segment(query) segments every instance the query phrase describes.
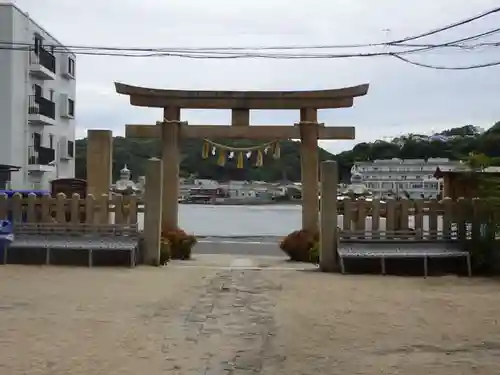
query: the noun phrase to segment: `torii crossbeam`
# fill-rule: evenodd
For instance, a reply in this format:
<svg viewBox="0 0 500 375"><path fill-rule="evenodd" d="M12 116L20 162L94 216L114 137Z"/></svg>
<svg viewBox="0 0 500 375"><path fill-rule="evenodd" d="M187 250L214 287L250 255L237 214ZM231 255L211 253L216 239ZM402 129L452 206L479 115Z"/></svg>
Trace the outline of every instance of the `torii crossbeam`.
<svg viewBox="0 0 500 375"><path fill-rule="evenodd" d="M319 196L318 177L318 139L355 139L355 127L327 127L317 122L317 110L325 108L344 108L353 106L354 98L368 94L368 84L339 89L314 91L196 91L155 89L132 86L120 83L115 83L117 93L130 96L130 104L136 106L164 108L164 119L156 125L126 125L126 136L140 138L162 138L163 168L162 227L174 229L178 227L179 161L179 138L235 138L277 140L301 139L302 197L303 201L302 224L304 229L317 230L318 226ZM213 125L188 125L180 120L180 108L232 109L232 124L227 126ZM300 121L294 126L249 126L250 109L300 109Z"/></svg>

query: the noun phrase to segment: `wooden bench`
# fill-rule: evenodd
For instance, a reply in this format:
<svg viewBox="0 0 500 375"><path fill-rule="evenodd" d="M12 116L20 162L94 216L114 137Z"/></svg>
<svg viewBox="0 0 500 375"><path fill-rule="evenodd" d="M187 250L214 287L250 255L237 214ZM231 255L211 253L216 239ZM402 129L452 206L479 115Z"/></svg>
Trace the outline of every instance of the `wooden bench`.
<svg viewBox="0 0 500 375"><path fill-rule="evenodd" d="M51 250L59 250L88 251L88 266L92 268L93 262L93 253L97 251L126 251L130 253L130 267L135 266L139 242L140 237L137 224L128 224L124 225L114 224L83 224L61 223L16 223L13 228L14 230L14 240L9 247L4 252L4 263L7 264L7 251L18 249L40 249L45 250L45 263L50 265Z"/></svg>
<svg viewBox="0 0 500 375"><path fill-rule="evenodd" d="M472 273L471 260L470 252L459 249L459 240L452 235L445 236L442 232L423 232L407 231L340 231L340 239L338 248L338 252L342 274L346 272L344 259L380 259L382 274L386 274L385 259L423 259L424 277L428 277L428 262L429 258L465 258L467 263L467 272L470 277Z"/></svg>

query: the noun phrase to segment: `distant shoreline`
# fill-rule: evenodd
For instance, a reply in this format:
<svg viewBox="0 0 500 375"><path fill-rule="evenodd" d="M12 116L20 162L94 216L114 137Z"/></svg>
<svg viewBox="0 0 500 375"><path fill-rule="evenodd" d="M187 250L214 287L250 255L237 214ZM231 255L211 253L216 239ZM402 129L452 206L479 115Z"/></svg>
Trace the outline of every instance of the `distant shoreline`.
<svg viewBox="0 0 500 375"><path fill-rule="evenodd" d="M227 200L229 201L210 202L206 203L184 202L179 202L180 204L189 205L203 205L224 206L240 206L273 205L298 205L302 204L302 200L290 201L251 201Z"/></svg>

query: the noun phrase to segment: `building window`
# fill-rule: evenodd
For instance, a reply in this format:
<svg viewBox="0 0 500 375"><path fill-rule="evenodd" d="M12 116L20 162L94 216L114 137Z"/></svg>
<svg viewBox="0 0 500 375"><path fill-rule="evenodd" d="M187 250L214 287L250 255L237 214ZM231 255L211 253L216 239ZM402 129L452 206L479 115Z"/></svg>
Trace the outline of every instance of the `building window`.
<svg viewBox="0 0 500 375"><path fill-rule="evenodd" d="M35 34L34 39L34 47L35 51L34 51L36 55L38 55L42 46L43 40L41 36L37 34Z"/></svg>
<svg viewBox="0 0 500 375"><path fill-rule="evenodd" d="M49 134L49 147L50 149L54 149L54 134Z"/></svg>
<svg viewBox="0 0 500 375"><path fill-rule="evenodd" d="M33 84L33 92L36 98L37 97L43 97L43 90L42 86L35 84Z"/></svg>
<svg viewBox="0 0 500 375"><path fill-rule="evenodd" d="M68 99L68 115L72 117L74 117L75 113L75 104L74 100L70 99Z"/></svg>
<svg viewBox="0 0 500 375"><path fill-rule="evenodd" d="M54 93L55 93L53 89L50 89L49 92L49 97L50 101L54 102Z"/></svg>
<svg viewBox="0 0 500 375"><path fill-rule="evenodd" d="M68 72L71 76L75 77L75 61L72 57L68 57Z"/></svg>
<svg viewBox="0 0 500 375"><path fill-rule="evenodd" d="M72 141L67 141L67 146L68 154L70 157L74 157L74 142Z"/></svg>
<svg viewBox="0 0 500 375"><path fill-rule="evenodd" d="M35 150L39 150L41 146L42 135L39 133L32 133L33 146Z"/></svg>

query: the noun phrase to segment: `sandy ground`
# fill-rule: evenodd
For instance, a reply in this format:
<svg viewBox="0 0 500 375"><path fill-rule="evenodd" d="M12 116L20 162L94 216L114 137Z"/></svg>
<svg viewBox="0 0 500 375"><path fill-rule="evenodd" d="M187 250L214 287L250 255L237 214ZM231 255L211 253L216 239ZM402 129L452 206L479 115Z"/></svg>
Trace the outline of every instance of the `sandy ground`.
<svg viewBox="0 0 500 375"><path fill-rule="evenodd" d="M244 269L245 261L239 261L240 268L231 269L212 267L184 266L179 263L160 269L141 267L132 269L0 266L0 374L50 375L177 374L189 375L300 374L418 374L500 374L500 338L498 281L449 277L423 279L374 276L340 276L272 267L258 271Z"/></svg>

